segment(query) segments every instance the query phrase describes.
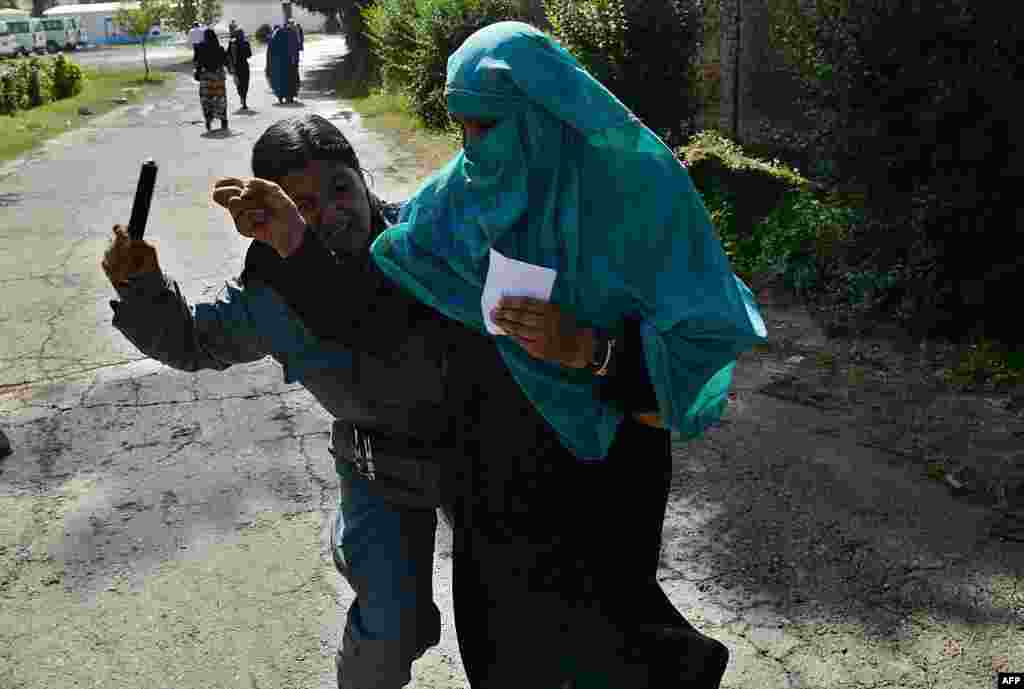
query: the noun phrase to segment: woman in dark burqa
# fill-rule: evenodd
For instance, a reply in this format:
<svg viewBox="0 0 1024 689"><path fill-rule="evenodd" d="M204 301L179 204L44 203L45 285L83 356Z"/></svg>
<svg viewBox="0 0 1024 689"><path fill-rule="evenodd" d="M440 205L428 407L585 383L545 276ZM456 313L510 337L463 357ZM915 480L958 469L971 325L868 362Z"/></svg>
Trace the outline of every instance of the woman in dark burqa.
<svg viewBox="0 0 1024 689"><path fill-rule="evenodd" d="M517 22L498 22L476 32L448 59L445 95L450 116L464 127L464 149L420 188L403 208L399 223L376 238L371 252L383 272L423 301L468 327L447 367L452 400L460 415L458 456L469 458L456 488L455 616L465 668L473 688L718 689L728 660L728 648L695 629L668 598L657 580L663 523L672 475L672 431L694 439L722 416L738 354L765 340L766 331L750 290L734 274L691 179L669 148L555 41L536 28ZM548 299L503 296L495 309L487 299L494 269L504 258L548 268L556 276Z"/></svg>
<svg viewBox="0 0 1024 689"><path fill-rule="evenodd" d="M234 33L228 47L228 66L234 77L241 104L241 110L248 110L247 99L250 81L250 68L248 60L253 56L250 43L242 29L237 29Z"/></svg>

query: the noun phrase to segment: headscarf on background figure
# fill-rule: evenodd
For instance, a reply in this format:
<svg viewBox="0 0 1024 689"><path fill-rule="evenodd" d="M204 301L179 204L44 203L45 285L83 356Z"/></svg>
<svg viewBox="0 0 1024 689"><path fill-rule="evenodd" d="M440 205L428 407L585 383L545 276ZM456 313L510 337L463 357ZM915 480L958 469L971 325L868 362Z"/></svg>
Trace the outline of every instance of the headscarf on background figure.
<svg viewBox="0 0 1024 689"><path fill-rule="evenodd" d="M276 31L271 39L268 51L269 73L272 89L278 99L290 99L296 96L296 86L293 76L293 64L291 48L292 43L291 32L284 27Z"/></svg>
<svg viewBox="0 0 1024 689"><path fill-rule="evenodd" d="M399 224L379 236L372 251L383 271L426 303L457 320L484 331L481 297L492 247L505 256L557 270L551 301L574 315L580 323L617 333L625 316L640 317L644 353L663 423L691 439L722 417L737 355L766 339L766 330L750 290L733 272L691 178L669 148L555 41L528 24L502 21L475 32L448 60L446 94L450 113L498 123L483 137L466 142L462 151L423 185L402 211ZM497 346L519 385L573 453L582 460L605 458L624 412L600 400L594 375L535 359L508 337L497 337Z"/></svg>

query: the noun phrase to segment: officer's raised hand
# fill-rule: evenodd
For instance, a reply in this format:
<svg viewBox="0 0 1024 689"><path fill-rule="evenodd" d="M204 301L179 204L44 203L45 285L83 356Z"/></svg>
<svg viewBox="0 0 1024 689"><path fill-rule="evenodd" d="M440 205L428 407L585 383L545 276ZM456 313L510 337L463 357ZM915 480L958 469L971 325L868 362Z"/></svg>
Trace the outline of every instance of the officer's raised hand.
<svg viewBox="0 0 1024 689"><path fill-rule="evenodd" d="M156 249L144 240L138 240L130 238L125 227L116 224L113 229L113 237L110 245L104 255L101 265L112 285L116 288L122 288L126 287L131 278L147 273L160 271Z"/></svg>
<svg viewBox="0 0 1024 689"><path fill-rule="evenodd" d="M306 227L306 223L296 204L280 186L272 182L257 178L246 179L222 178L214 184L213 198L216 203L228 210L234 220L238 232L244 236L253 238L271 245L281 257L287 257L296 251L302 243Z"/></svg>

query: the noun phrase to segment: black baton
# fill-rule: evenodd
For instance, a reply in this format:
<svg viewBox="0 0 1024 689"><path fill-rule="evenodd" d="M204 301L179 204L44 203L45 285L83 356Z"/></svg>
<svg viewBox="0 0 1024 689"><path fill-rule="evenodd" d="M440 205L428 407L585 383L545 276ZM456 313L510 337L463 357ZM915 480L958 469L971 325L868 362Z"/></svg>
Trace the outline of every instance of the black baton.
<svg viewBox="0 0 1024 689"><path fill-rule="evenodd" d="M128 232L130 239L140 240L143 238L153 195L158 167L154 160L150 158L142 164L138 184L133 203Z"/></svg>

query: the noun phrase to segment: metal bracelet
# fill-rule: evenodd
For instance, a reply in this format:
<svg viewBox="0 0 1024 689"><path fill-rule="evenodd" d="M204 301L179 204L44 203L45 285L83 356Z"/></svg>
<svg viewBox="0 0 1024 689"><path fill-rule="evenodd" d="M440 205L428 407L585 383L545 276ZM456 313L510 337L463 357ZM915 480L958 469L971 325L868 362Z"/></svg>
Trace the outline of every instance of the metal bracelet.
<svg viewBox="0 0 1024 689"><path fill-rule="evenodd" d="M610 338L607 343L607 349L604 361L601 367L595 373L596 376L603 376L607 375L612 356L612 354L616 341L614 338Z"/></svg>

